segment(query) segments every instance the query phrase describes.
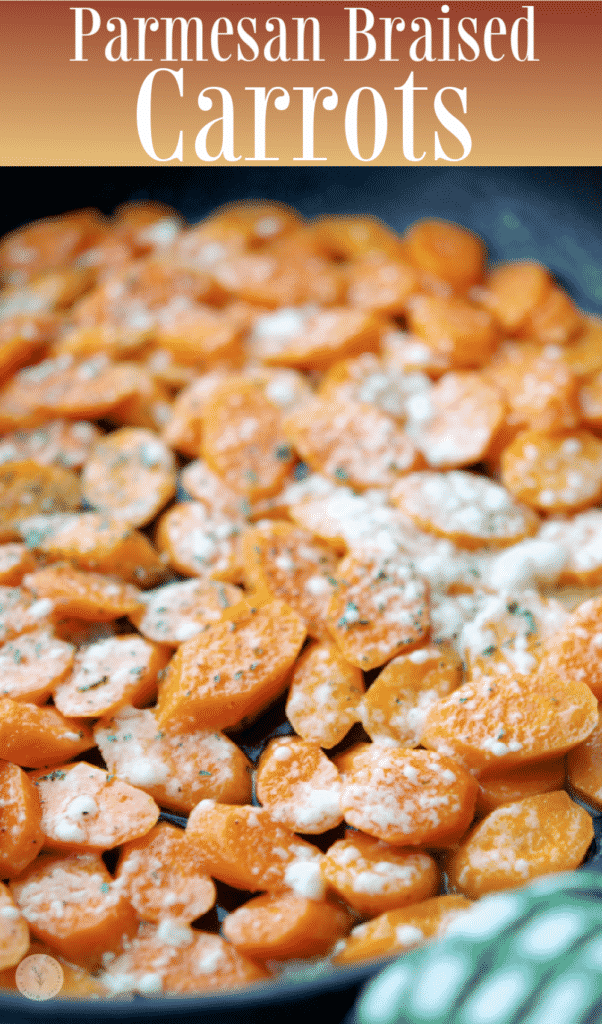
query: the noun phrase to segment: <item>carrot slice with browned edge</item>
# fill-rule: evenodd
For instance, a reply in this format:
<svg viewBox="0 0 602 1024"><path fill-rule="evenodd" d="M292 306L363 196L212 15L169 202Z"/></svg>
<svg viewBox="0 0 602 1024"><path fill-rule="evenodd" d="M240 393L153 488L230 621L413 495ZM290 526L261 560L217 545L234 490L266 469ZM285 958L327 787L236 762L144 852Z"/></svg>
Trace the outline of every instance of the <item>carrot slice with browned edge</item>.
<svg viewBox="0 0 602 1024"><path fill-rule="evenodd" d="M484 272L485 252L482 240L474 234L456 224L441 219L427 218L416 222L408 229L403 237L411 261L423 272L447 282L460 292L480 281Z"/></svg>

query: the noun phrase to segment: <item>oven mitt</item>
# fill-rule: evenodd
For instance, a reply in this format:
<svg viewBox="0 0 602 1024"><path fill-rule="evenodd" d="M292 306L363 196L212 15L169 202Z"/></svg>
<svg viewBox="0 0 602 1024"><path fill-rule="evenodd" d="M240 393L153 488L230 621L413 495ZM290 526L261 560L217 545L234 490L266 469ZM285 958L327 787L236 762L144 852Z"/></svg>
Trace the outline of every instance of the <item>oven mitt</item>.
<svg viewBox="0 0 602 1024"><path fill-rule="evenodd" d="M602 1020L602 873L587 870L545 877L524 888L492 894L481 899L472 910L453 921L443 939L408 954L383 970L363 991L353 1011L353 1024L592 1024Z"/></svg>

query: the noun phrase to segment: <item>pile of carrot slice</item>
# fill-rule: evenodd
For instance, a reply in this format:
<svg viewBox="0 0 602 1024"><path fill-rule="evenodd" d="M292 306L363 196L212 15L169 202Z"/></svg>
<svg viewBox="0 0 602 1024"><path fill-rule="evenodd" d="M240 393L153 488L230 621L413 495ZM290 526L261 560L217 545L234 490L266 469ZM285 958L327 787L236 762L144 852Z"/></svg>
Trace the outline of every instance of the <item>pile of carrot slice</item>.
<svg viewBox="0 0 602 1024"><path fill-rule="evenodd" d="M602 322L581 312L544 267L532 261L488 267L483 241L460 226L436 219L416 222L402 236L370 217L324 216L308 223L291 209L267 202L232 204L190 228L172 209L151 203L121 206L109 219L89 209L27 225L0 239L0 879L0 986L15 989L15 968L28 953L49 952L64 968L63 996L99 998L228 989L277 976L299 962L343 965L405 951L436 937L483 895L581 864L593 839L590 807L602 809Z"/></svg>

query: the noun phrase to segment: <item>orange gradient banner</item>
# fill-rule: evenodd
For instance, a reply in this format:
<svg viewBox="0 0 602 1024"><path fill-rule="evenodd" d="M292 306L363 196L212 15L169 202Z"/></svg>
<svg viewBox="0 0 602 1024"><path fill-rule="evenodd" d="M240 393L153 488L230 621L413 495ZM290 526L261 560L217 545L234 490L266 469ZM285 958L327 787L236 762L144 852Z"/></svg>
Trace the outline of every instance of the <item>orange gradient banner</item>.
<svg viewBox="0 0 602 1024"><path fill-rule="evenodd" d="M3 165L208 165L254 166L395 165L602 165L602 4L596 1L519 3L514 0L382 0L355 4L341 0L264 0L251 2L173 0L8 2L0 2L0 36L2 117L0 158Z"/></svg>

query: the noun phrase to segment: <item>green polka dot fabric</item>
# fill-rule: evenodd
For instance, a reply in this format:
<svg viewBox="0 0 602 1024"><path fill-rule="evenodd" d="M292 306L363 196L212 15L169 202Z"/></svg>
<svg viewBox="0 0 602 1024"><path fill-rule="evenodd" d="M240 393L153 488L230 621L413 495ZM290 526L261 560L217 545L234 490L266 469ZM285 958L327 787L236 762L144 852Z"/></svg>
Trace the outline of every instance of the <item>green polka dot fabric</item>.
<svg viewBox="0 0 602 1024"><path fill-rule="evenodd" d="M480 900L471 911L453 921L444 939L413 952L386 968L367 986L355 1009L355 1024L593 1024L602 1020L602 873L583 871L544 878L523 889L492 894Z"/></svg>

